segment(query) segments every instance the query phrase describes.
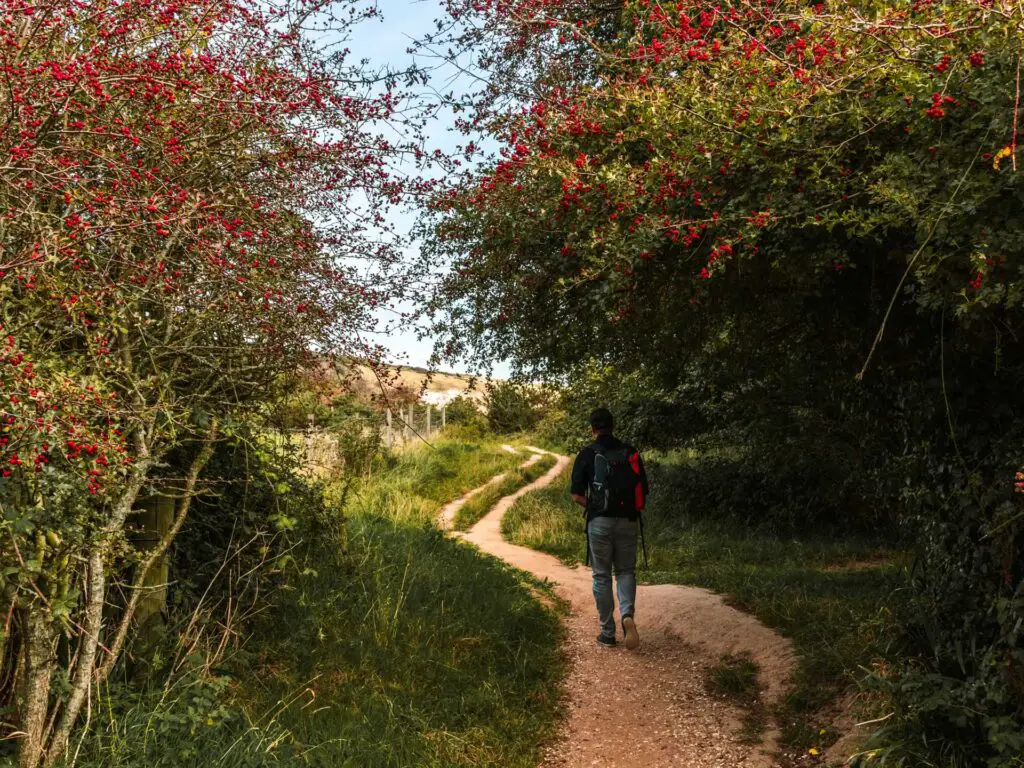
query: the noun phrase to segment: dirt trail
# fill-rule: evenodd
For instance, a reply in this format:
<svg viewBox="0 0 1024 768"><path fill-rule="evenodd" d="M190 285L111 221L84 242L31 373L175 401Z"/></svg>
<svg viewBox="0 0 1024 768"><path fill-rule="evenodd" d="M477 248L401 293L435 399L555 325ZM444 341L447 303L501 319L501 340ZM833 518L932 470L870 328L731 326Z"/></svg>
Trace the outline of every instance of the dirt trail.
<svg viewBox="0 0 1024 768"><path fill-rule="evenodd" d="M673 585L639 586L636 617L642 640L639 650L601 649L596 644L597 629L589 569L567 567L552 556L505 542L500 531L502 516L520 496L555 481L570 459L559 456L556 465L541 478L502 500L463 537L483 550L556 585L556 591L572 607L566 622L571 669L567 685L569 714L563 735L548 749L542 767L604 768L751 768L774 765L769 753L775 749L777 733L768 732L761 746L744 745L737 739L739 712L704 691L704 670L724 653L748 653L760 667L763 701L770 703L782 694L793 663L789 642L748 615L726 605L718 595L704 589Z"/></svg>
<svg viewBox="0 0 1024 768"><path fill-rule="evenodd" d="M444 530L450 530L453 526L458 512L465 503L471 498L490 487L504 481L509 473L505 472L494 476L483 485L471 490L458 499L448 504L441 509L438 515L438 525ZM541 459L543 454L540 449L536 449L529 458L520 465L519 469L524 469L532 465ZM510 453L519 453L516 449L508 445L501 445L502 449Z"/></svg>

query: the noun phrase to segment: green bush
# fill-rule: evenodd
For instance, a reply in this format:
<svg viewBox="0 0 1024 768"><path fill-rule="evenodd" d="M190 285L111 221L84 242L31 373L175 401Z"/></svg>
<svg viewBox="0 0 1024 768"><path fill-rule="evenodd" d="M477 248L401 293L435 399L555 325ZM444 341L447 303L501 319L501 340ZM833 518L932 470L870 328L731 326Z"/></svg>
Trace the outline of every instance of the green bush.
<svg viewBox="0 0 1024 768"><path fill-rule="evenodd" d="M1003 493L985 491L978 478L956 465L934 468L934 487L909 499L910 523L919 534L915 541L918 558L912 577L911 596L898 616L898 651L890 664L872 674L868 685L884 695L891 716L870 742L890 764L906 766L930 764L1003 768L1024 765L1024 565L1021 543L1024 538L1024 506L1007 485Z"/></svg>
<svg viewBox="0 0 1024 768"><path fill-rule="evenodd" d="M490 431L500 435L527 432L533 429L543 417L546 407L546 394L531 385L510 381L499 381L489 383L486 390L487 420Z"/></svg>
<svg viewBox="0 0 1024 768"><path fill-rule="evenodd" d="M206 481L217 492L199 495L169 557L170 586L162 623L135 638L105 687L99 689L96 712L71 740L81 748L77 768L201 768L262 768L287 764L297 754L289 735L276 718L284 704L270 702L264 709L237 695L256 661L260 643L253 639L253 617L280 608L280 598L308 578L312 545L338 547L340 518L325 507L320 487L300 473L299 457L293 445L246 429L239 425L232 439L219 444L205 470Z"/></svg>
<svg viewBox="0 0 1024 768"><path fill-rule="evenodd" d="M321 429L336 429L346 421L354 417L359 417L382 421L381 414L352 395L342 394L329 397L324 393L318 390L313 382L305 382L297 385L292 392L274 407L269 419L277 428L290 431L305 430L313 427Z"/></svg>
<svg viewBox="0 0 1024 768"><path fill-rule="evenodd" d="M466 396L462 395L448 402L446 406L446 417L448 425L453 425L473 427L485 427L487 422L486 415L476 401Z"/></svg>
<svg viewBox="0 0 1024 768"><path fill-rule="evenodd" d="M687 444L703 425L696 423L700 413L695 406L688 406L682 392L672 392L660 386L641 372L625 373L614 367L591 362L582 364L572 371L565 386L557 391L553 405L536 427L541 440L561 450L575 451L592 441L589 416L596 407L607 407L613 412L616 433L645 448L669 449Z"/></svg>
<svg viewBox="0 0 1024 768"><path fill-rule="evenodd" d="M171 621L186 620L201 603L216 604L227 599L234 586L224 576L224 565L228 562L264 581L258 588L265 588L268 580L281 578L271 573L280 566L276 557L290 558L302 543L302 534L311 530L331 527L319 484L303 474L299 449L291 443L246 430L218 446L206 469L216 492L200 496L194 503L191 513L172 550L171 564Z"/></svg>
<svg viewBox="0 0 1024 768"><path fill-rule="evenodd" d="M831 427L816 409L779 406L765 387L746 386L746 391L727 398L710 396L700 381L684 379L671 391L641 372L623 373L609 366L581 366L560 392L556 406L538 427L544 441L562 450L575 451L592 441L588 421L590 411L600 404L613 410L616 434L644 450L675 451L681 460L667 479L676 486L674 492L689 500L691 516L726 517L780 531L816 526L855 530L874 530L894 523L887 508L869 503L878 479L868 475L869 463L861 453L850 436Z"/></svg>

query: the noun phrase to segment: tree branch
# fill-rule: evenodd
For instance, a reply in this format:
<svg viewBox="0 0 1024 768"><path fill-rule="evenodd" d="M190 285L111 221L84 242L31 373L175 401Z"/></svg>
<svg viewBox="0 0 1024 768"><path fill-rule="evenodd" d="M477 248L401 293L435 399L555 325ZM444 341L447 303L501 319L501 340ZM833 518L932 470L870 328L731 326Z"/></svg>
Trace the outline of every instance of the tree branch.
<svg viewBox="0 0 1024 768"><path fill-rule="evenodd" d="M118 659L125 644L131 624L143 594L143 586L150 571L161 559L185 523L200 473L211 457L219 429L217 421L214 419L204 439L202 448L192 463L185 480L182 495L178 502L175 520L171 527L149 554L147 558L139 567L132 589L132 593L110 648L110 652L97 672L96 679L100 685L106 680Z"/></svg>

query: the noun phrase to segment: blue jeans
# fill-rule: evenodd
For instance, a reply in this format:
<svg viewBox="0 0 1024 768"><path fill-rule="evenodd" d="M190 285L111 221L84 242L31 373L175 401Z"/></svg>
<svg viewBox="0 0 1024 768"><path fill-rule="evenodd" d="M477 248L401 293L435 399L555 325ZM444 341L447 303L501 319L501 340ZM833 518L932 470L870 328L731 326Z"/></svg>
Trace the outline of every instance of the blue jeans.
<svg viewBox="0 0 1024 768"><path fill-rule="evenodd" d="M638 523L624 518L598 517L591 520L588 525L588 537L593 577L593 592L597 608L602 636L615 638L614 601L612 583L613 566L617 585L620 614L623 618L634 615L636 588L635 571L637 552Z"/></svg>

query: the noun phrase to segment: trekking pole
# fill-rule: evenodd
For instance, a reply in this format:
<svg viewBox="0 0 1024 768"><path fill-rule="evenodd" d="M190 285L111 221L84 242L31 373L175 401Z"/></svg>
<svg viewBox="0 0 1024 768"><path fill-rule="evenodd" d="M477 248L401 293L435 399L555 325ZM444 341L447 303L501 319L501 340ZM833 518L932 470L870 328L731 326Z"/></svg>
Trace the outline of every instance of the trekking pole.
<svg viewBox="0 0 1024 768"><path fill-rule="evenodd" d="M644 560L644 567L647 568L649 567L644 531L644 526L642 514L639 516L640 536Z"/></svg>

